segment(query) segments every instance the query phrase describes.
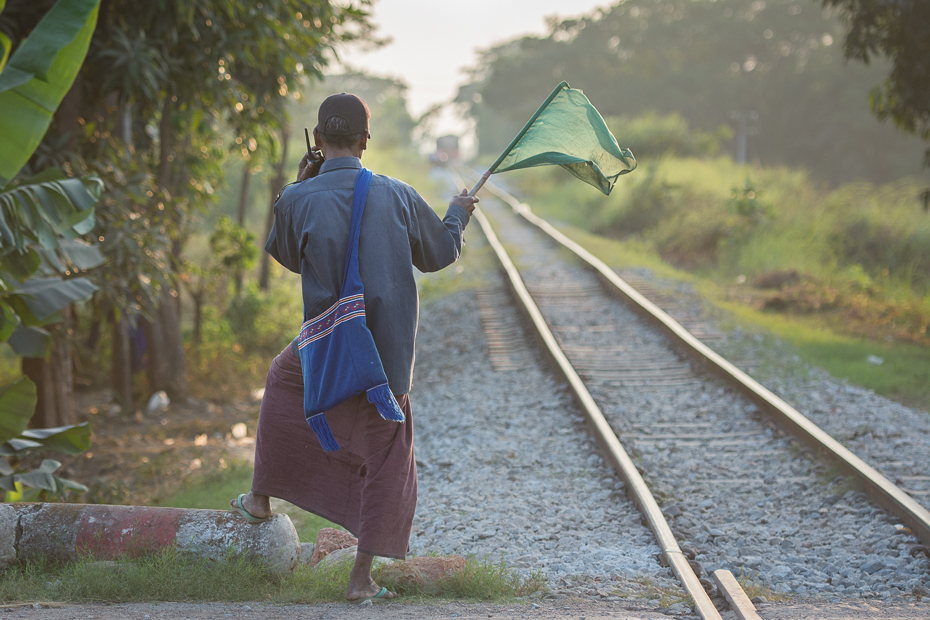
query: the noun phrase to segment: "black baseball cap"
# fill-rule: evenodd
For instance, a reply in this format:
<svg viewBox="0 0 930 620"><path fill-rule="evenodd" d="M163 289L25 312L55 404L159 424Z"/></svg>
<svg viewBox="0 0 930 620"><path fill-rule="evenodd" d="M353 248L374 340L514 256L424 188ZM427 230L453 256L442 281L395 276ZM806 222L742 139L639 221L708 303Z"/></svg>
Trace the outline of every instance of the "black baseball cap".
<svg viewBox="0 0 930 620"><path fill-rule="evenodd" d="M317 130L324 135L353 135L367 132L369 128L370 111L365 101L356 95L344 93L331 95L324 100L319 109ZM340 117L348 123L348 130L325 131L327 121L333 117Z"/></svg>

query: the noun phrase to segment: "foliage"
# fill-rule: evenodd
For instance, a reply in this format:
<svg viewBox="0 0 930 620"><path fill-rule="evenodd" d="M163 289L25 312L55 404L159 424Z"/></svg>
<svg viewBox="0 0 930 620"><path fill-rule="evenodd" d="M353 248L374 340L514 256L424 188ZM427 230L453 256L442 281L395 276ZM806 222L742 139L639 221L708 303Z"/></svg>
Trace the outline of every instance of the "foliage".
<svg viewBox="0 0 930 620"><path fill-rule="evenodd" d="M916 184L904 182L878 186L862 183L844 185L832 191L817 186L802 172L783 169L750 169L723 158L714 160L669 158L658 164L644 165L641 176L632 176L607 199L576 191L564 175L529 171L508 177L534 209L583 228L607 234L647 248L674 265L697 271L729 287L738 275L748 284L732 291L733 296L757 307L793 314L809 314L836 322L848 334L930 344L930 223L915 206ZM779 272L796 274L773 291L751 286Z"/></svg>
<svg viewBox="0 0 930 620"><path fill-rule="evenodd" d="M0 459L0 489L6 490L6 501L49 501L67 490L86 491L86 487L78 483L58 477L55 473L61 468L61 462L45 458L37 468L29 468L29 464L22 462L32 450L50 450L71 455L78 454L88 449L90 444L90 429L87 423L69 426L44 429L26 429L34 408L36 396L35 387L27 378L22 378L12 384L0 387Z"/></svg>
<svg viewBox="0 0 930 620"><path fill-rule="evenodd" d="M98 209L95 236L108 263L90 274L99 289L94 300L94 319L155 318L155 310L167 299L176 298L185 242L195 228L194 218L212 202L224 181L227 156L232 153L250 160L253 167L278 157L277 131L285 119L286 101L295 99L302 84L319 77L338 45L368 36L368 0L338 3L321 0L255 3L238 0L200 0L139 2L115 0L103 4L85 65L43 144L26 168L33 171L53 162L70 174L96 173L106 184ZM19 47L49 4L44 0L9 0L0 25L8 40ZM167 333L177 333L179 325L167 325Z"/></svg>
<svg viewBox="0 0 930 620"><path fill-rule="evenodd" d="M102 258L97 248L79 239L79 235L89 231L94 225L94 204L100 191L100 182L96 179L68 179L57 170L49 169L36 177L11 184L0 191L0 316L0 342L8 342L18 354L43 358L49 345L49 335L42 327L62 321L60 312L70 304L88 298L96 288L85 278L61 279L100 265Z"/></svg>
<svg viewBox="0 0 930 620"><path fill-rule="evenodd" d="M624 148L629 148L639 161L658 158L669 155L685 157L716 156L721 148L721 143L732 138L732 131L728 125L722 125L712 133L691 129L685 119L678 113L660 115L651 110L637 116L607 117L605 120L612 133L624 137Z"/></svg>
<svg viewBox="0 0 930 620"><path fill-rule="evenodd" d="M298 282L289 279L277 278L268 292L262 292L254 285L247 286L241 295L230 301L228 308L218 305L203 305L202 342L196 348L189 373L195 394L223 401L249 398L251 391L263 385L270 360L287 346L296 335L303 320L303 311Z"/></svg>
<svg viewBox="0 0 930 620"><path fill-rule="evenodd" d="M4 149L0 150L0 188L16 176L36 149L49 126L53 115L72 84L83 62L95 28L100 0L58 0L49 12L45 14L26 39L20 44L4 66L11 42L5 35L1 42L4 48L0 56L0 131L4 141Z"/></svg>
<svg viewBox="0 0 930 620"><path fill-rule="evenodd" d="M211 235L209 241L211 255L217 262L217 268L223 267L231 277L241 276L255 265L258 249L255 244L256 236L237 224L225 216L220 218L214 231Z"/></svg>
<svg viewBox="0 0 930 620"><path fill-rule="evenodd" d="M703 132L713 132L728 123L734 132L739 128L728 113L758 111L757 134L748 138L748 157L765 165L809 166L815 176L837 184L859 178L883 183L920 170L915 161L921 145L874 121L864 104L869 90L886 68L881 61L870 67L845 65L839 40L844 28L833 12L795 0L628 0L574 19L551 21L544 37L526 36L486 50L473 72L471 83L461 89L457 99L476 121L480 153L497 156L559 79L568 81L573 87L582 89L604 116L639 116L650 110L660 115L679 113L691 127ZM623 127L614 132L621 146L629 144ZM646 163L635 148L637 160Z"/></svg>
<svg viewBox="0 0 930 620"><path fill-rule="evenodd" d="M101 563L90 555L73 563L59 563L49 560L37 560L13 565L0 576L0 601L112 602L117 603L152 601L224 601L233 602L266 601L275 604L299 604L329 602L344 603L351 563L312 569L303 564L292 574L282 578L240 555L231 554L219 560L198 557L169 548L161 553L118 561L117 566ZM468 558L465 576L444 581L438 593L418 593L417 598L462 599L480 601L510 601L543 588L543 578L538 575L522 578L503 565Z"/></svg>
<svg viewBox="0 0 930 620"><path fill-rule="evenodd" d="M930 4L921 0L822 0L824 5L840 7L848 32L844 47L846 57L869 64L874 56L886 56L892 61L889 77L873 88L870 98L870 106L874 114L881 120L889 119L904 132L918 136L925 142L930 142L930 64L927 60L930 55ZM921 194L925 211L930 209L930 189L924 189ZM930 147L925 152L924 167L930 167Z"/></svg>
<svg viewBox="0 0 930 620"><path fill-rule="evenodd" d="M88 298L96 288L85 278L62 279L101 264L102 260L97 248L78 239L94 227L94 205L100 193L99 179L70 179L56 169L47 169L32 178L10 183L36 148L64 94L68 91L85 55L94 27L99 0L59 0L12 55L7 65L0 61L0 132L4 137L4 148L0 158L0 342L7 342L18 354L44 358L50 336L41 327L62 321L61 313L69 304ZM87 424L36 430L25 430L36 406L36 386L26 377L0 388L0 483L9 499L29 500L54 498L66 490L87 491L85 486L57 476L61 462L45 458L36 469L23 459L35 448L77 455L89 447L90 430ZM9 39L4 36L2 60L7 58Z"/></svg>
<svg viewBox="0 0 930 620"><path fill-rule="evenodd" d="M48 347L48 334L40 327L61 321L59 312L71 303L89 297L96 288L85 278L61 279L101 264L102 259L97 249L78 239L94 227L93 206L100 194L100 181L94 178L74 179L55 169L47 169L30 178L10 183L33 153L48 126L53 112L69 88L84 58L96 20L98 0L59 0L16 49L5 66L0 64L0 132L4 137L4 148L0 156L0 320L0 341L9 343L20 354L43 357ZM4 60L11 42L4 37Z"/></svg>

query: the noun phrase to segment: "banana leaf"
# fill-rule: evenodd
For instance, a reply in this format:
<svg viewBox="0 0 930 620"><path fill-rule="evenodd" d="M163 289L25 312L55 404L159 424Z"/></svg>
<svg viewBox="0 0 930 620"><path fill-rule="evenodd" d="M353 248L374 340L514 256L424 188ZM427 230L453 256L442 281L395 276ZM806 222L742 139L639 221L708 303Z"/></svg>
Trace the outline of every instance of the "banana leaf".
<svg viewBox="0 0 930 620"><path fill-rule="evenodd" d="M8 491L17 491L15 484L18 482L25 486L31 487L53 492L57 492L59 488L54 472L58 470L62 465L59 461L51 459L44 459L39 468L25 473L18 473L0 478L0 487Z"/></svg>
<svg viewBox="0 0 930 620"><path fill-rule="evenodd" d="M6 185L20 170L35 150L50 125L53 114L72 85L85 58L96 24L100 0L59 0L11 55L0 75L0 133L4 141L4 148L0 150L0 186Z"/></svg>
<svg viewBox="0 0 930 620"><path fill-rule="evenodd" d="M36 401L36 387L27 377L23 377L11 384L0 386L0 441L5 442L20 436L27 427L28 423L34 412Z"/></svg>
<svg viewBox="0 0 930 620"><path fill-rule="evenodd" d="M9 251L25 252L28 247L36 244L49 251L58 248L60 236L71 239L91 231L94 226L94 206L102 191L102 183L97 177L79 178L68 178L59 170L49 169L29 179L0 191L0 248Z"/></svg>
<svg viewBox="0 0 930 620"><path fill-rule="evenodd" d="M65 280L55 277L48 278L32 278L11 291L8 298L22 320L28 325L40 326L59 322L58 313L72 303L89 299L98 287L85 278Z"/></svg>
<svg viewBox="0 0 930 620"><path fill-rule="evenodd" d="M8 340L19 323L19 320L15 313L9 305L0 301L0 342L4 342Z"/></svg>
<svg viewBox="0 0 930 620"><path fill-rule="evenodd" d="M38 327L28 327L20 324L15 327L13 332L7 341L7 343L13 350L15 354L24 357L39 357L44 358L48 353L51 343L51 335L45 330Z"/></svg>
<svg viewBox="0 0 930 620"><path fill-rule="evenodd" d="M89 423L85 422L80 424L41 429L28 429L22 433L21 438L32 440L40 443L43 449L56 451L64 454L73 455L80 454L90 448L90 430Z"/></svg>

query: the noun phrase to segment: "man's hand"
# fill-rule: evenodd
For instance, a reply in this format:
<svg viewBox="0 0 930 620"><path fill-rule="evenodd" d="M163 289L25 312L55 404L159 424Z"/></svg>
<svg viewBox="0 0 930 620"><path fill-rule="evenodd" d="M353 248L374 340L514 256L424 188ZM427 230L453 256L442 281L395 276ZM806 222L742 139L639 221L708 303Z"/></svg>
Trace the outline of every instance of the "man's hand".
<svg viewBox="0 0 930 620"><path fill-rule="evenodd" d="M297 182L316 177L324 160L322 154L318 148L314 147L310 152L304 155L299 164L298 169Z"/></svg>
<svg viewBox="0 0 930 620"><path fill-rule="evenodd" d="M450 202L450 205L457 205L466 209L471 214L473 213L476 203L481 200L476 196L468 196L468 189L463 189L459 195L454 196Z"/></svg>

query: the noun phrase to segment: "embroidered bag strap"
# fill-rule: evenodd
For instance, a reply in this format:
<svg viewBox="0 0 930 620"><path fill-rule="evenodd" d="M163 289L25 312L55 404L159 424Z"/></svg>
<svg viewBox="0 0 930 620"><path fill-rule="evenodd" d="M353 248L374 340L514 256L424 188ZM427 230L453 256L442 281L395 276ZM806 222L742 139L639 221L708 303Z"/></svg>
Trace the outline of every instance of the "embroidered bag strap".
<svg viewBox="0 0 930 620"><path fill-rule="evenodd" d="M343 283L339 299L352 295L362 294L364 290L359 271L358 254L358 249L362 217L365 209L373 172L363 167L359 172L357 177L354 191L350 233L345 262Z"/></svg>

